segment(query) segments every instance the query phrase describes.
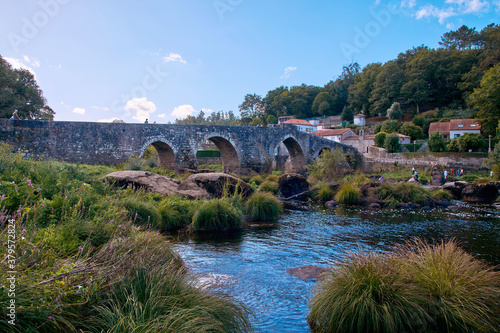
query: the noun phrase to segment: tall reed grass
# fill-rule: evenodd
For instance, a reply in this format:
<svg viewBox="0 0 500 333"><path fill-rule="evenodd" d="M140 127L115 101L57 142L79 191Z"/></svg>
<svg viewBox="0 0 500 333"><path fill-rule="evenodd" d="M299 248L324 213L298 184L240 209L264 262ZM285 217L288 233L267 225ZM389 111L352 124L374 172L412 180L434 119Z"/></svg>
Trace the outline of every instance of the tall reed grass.
<svg viewBox="0 0 500 333"><path fill-rule="evenodd" d="M349 183L343 185L335 195L334 197L337 202L341 204L349 205L353 205L358 204L362 196L362 193L360 189L354 185Z"/></svg>
<svg viewBox="0 0 500 333"><path fill-rule="evenodd" d="M226 198L222 198L218 199L214 199L203 203L201 205L192 217L191 231L201 232L238 230L242 228L243 222L243 217L241 211L234 207L231 203L231 201Z"/></svg>
<svg viewBox="0 0 500 333"><path fill-rule="evenodd" d="M278 219L280 215L283 211L282 205L275 195L267 192L260 192L255 194L247 201L246 206L246 214L248 214L248 218L253 221L274 221Z"/></svg>

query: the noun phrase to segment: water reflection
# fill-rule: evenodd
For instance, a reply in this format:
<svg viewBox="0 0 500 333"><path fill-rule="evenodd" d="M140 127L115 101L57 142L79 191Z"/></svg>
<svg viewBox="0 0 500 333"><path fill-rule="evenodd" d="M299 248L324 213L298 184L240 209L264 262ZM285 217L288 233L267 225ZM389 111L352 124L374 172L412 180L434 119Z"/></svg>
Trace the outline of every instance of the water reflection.
<svg viewBox="0 0 500 333"><path fill-rule="evenodd" d="M429 241L439 241L443 239L456 238L465 250L495 265L500 264L500 232L499 211L493 207L463 207L456 211L441 210L423 214L410 211L395 210L379 211L339 208L335 211L319 209L310 212L288 211L278 223L260 226L251 225L240 233L179 239L175 247L193 272L226 277L219 285L247 305L256 314L255 325L260 332L309 332L306 320L308 302L313 283L296 278L286 273L286 269L309 265L327 267L346 251L355 250L359 247L370 250L389 251L395 245L418 236Z"/></svg>

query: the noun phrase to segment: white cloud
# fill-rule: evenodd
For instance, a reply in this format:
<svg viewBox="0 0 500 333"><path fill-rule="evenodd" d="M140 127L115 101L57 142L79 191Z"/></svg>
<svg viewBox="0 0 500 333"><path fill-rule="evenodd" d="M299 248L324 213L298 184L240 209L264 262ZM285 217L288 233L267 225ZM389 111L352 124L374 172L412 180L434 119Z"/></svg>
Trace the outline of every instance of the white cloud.
<svg viewBox="0 0 500 333"><path fill-rule="evenodd" d="M413 8L416 4L416 0L402 0L401 3L401 7L403 8L407 7L408 8Z"/></svg>
<svg viewBox="0 0 500 333"><path fill-rule="evenodd" d="M297 67L290 66L286 68L285 67L284 73L281 77L281 78L286 79L290 77L292 73L293 72L297 70Z"/></svg>
<svg viewBox="0 0 500 333"><path fill-rule="evenodd" d="M176 118L181 119L191 116L196 113L196 110L190 105L183 105L176 107L171 114L173 116Z"/></svg>
<svg viewBox="0 0 500 333"><path fill-rule="evenodd" d="M458 15L453 8L441 9L438 8L432 5L427 5L419 9L416 14L416 18L419 19L430 17L434 17L438 18L440 23L443 24L447 18Z"/></svg>
<svg viewBox="0 0 500 333"><path fill-rule="evenodd" d="M187 64L187 61L184 60L180 54L174 53L170 53L170 54L164 57L163 58L164 62L180 62L184 64Z"/></svg>
<svg viewBox="0 0 500 333"><path fill-rule="evenodd" d="M211 109L203 108L200 110L203 111L205 115L215 112Z"/></svg>
<svg viewBox="0 0 500 333"><path fill-rule="evenodd" d="M166 114L161 114L157 116L160 118L166 118L169 116Z"/></svg>
<svg viewBox="0 0 500 333"><path fill-rule="evenodd" d="M111 110L107 107L91 106L92 109L103 111L108 111Z"/></svg>
<svg viewBox="0 0 500 333"><path fill-rule="evenodd" d="M7 62L11 64L11 66L15 69L23 69L27 70L33 74L36 80L36 74L32 67L29 66L33 66L38 67L41 65L37 59L34 63L29 61L30 59L26 56L24 56L22 60L20 59L6 57L4 58Z"/></svg>
<svg viewBox="0 0 500 333"><path fill-rule="evenodd" d="M150 118L151 114L156 111L156 106L153 102L149 101L145 98L135 98L130 100L126 103L125 107L126 111L133 110L137 113L132 118L142 122Z"/></svg>
<svg viewBox="0 0 500 333"><path fill-rule="evenodd" d="M454 4L459 6L461 10L464 14L479 13L486 11L489 9L490 5L487 1L475 0L446 0L446 3L450 4Z"/></svg>
<svg viewBox="0 0 500 333"><path fill-rule="evenodd" d="M84 108L80 108L76 107L77 108L74 108L72 112L80 115L85 115L86 111Z"/></svg>

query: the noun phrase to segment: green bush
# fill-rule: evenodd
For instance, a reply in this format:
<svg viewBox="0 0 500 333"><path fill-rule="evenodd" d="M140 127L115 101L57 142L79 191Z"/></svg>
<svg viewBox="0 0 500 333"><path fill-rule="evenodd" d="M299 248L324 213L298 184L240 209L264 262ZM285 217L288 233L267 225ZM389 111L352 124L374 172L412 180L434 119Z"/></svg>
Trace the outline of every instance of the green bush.
<svg viewBox="0 0 500 333"><path fill-rule="evenodd" d="M418 239L399 248L396 254L398 259L396 264L402 276L413 285L425 296L426 302L422 304L429 314L432 320L431 325L434 331L447 332L497 331L500 324L500 302L500 272L494 270L485 263L475 258L458 247L455 241L434 245L430 245Z"/></svg>
<svg viewBox="0 0 500 333"><path fill-rule="evenodd" d="M309 167L308 173L314 181L321 181L319 180L330 182L341 178L348 171L350 167L347 161L345 153L340 149L335 149L331 150L326 150L322 153L319 156Z"/></svg>
<svg viewBox="0 0 500 333"><path fill-rule="evenodd" d="M248 214L248 218L253 221L274 221L278 219L283 210L282 206L280 202L274 194L268 193L263 192L254 194L247 202L246 205L246 214Z"/></svg>
<svg viewBox="0 0 500 333"><path fill-rule="evenodd" d="M404 280L394 268L390 259L380 254L360 252L356 253L349 253L333 268L327 272L314 288L312 297L309 303L310 310L308 320L314 332L395 332L413 331L415 324L426 322L428 316L420 304L425 302L422 296L412 288L408 288Z"/></svg>
<svg viewBox="0 0 500 333"><path fill-rule="evenodd" d="M384 147L388 153L397 153L402 151L402 150L399 137L396 133L391 133L386 136L384 144Z"/></svg>
<svg viewBox="0 0 500 333"><path fill-rule="evenodd" d="M446 151L446 144L442 135L438 132L435 132L431 134L428 140L428 147L430 152L442 152Z"/></svg>
<svg viewBox="0 0 500 333"><path fill-rule="evenodd" d="M320 181L315 186L315 199L321 201L327 201L332 200L335 194L334 190L331 187L328 183Z"/></svg>
<svg viewBox="0 0 500 333"><path fill-rule="evenodd" d="M227 198L223 198L219 199L215 199L204 202L195 213L192 219L192 231L223 231L238 230L242 228L243 222L243 217L241 211L234 207Z"/></svg>
<svg viewBox="0 0 500 333"><path fill-rule="evenodd" d="M340 204L350 205L354 205L358 204L361 198L362 194L361 190L355 186L351 184L344 184L335 195L335 200Z"/></svg>
<svg viewBox="0 0 500 333"><path fill-rule="evenodd" d="M261 192L269 192L274 194L274 195L278 194L279 190L278 183L277 181L267 181L267 180L260 184L259 188L258 186L258 191Z"/></svg>
<svg viewBox="0 0 500 333"><path fill-rule="evenodd" d="M500 293L500 273L462 250L453 241L432 246L418 239L398 247L391 253L349 253L324 275L315 288L309 306L310 310L308 320L314 332L479 332L496 332L500 324L499 309Z"/></svg>
<svg viewBox="0 0 500 333"><path fill-rule="evenodd" d="M374 140L376 146L379 147L383 148L384 146L387 135L388 134L384 132L380 132L376 134Z"/></svg>
<svg viewBox="0 0 500 333"><path fill-rule="evenodd" d="M449 201L452 201L454 198L452 194L448 191L446 190L440 189L432 192L431 191L431 196L434 198L445 199Z"/></svg>
<svg viewBox="0 0 500 333"><path fill-rule="evenodd" d="M378 199L383 200L388 200L393 199L399 202L409 203L409 202L421 204L425 204L430 195L429 191L416 184L412 183L407 183L391 184L383 183L379 187L372 189L373 193Z"/></svg>
<svg viewBox="0 0 500 333"><path fill-rule="evenodd" d="M262 176L258 175L255 175L250 178L249 183L254 183L258 186L264 182L264 180Z"/></svg>

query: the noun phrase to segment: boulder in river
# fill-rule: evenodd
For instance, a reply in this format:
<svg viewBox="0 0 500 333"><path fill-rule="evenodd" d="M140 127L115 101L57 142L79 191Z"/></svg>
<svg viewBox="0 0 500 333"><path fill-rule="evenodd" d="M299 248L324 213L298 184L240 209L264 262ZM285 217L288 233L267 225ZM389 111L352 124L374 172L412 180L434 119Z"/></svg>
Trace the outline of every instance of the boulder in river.
<svg viewBox="0 0 500 333"><path fill-rule="evenodd" d="M444 179L444 174L443 170L441 166L433 166L431 170L431 175L430 173L431 179L431 185L440 185L443 183Z"/></svg>
<svg viewBox="0 0 500 333"><path fill-rule="evenodd" d="M279 192L280 196L285 199L306 200L309 189L309 184L304 176L298 174L292 173L282 175L278 182Z"/></svg>
<svg viewBox="0 0 500 333"><path fill-rule="evenodd" d="M219 198L223 196L226 189L232 195L237 188L245 197L250 196L253 192L250 186L236 177L223 173L204 173L202 174L195 174L190 176L183 182L179 186L178 190L186 192L186 191L191 192L197 196L202 197L206 197Z"/></svg>
<svg viewBox="0 0 500 333"><path fill-rule="evenodd" d="M168 196L178 194L178 188L180 184L180 181L156 174L151 172L143 171L136 171L129 170L125 171L120 171L111 173L105 176L106 179L121 187L132 186L135 188L143 188L151 192L161 194Z"/></svg>
<svg viewBox="0 0 500 333"><path fill-rule="evenodd" d="M303 280L317 280L319 279L321 274L328 271L328 270L329 269L321 267L315 266L308 265L310 266L304 266L296 268L288 269L287 268L286 273L290 274Z"/></svg>
<svg viewBox="0 0 500 333"><path fill-rule="evenodd" d="M490 204L494 203L498 196L499 195L498 190L494 184L469 184L463 189L462 193L463 201L468 202L475 203L479 203Z"/></svg>
<svg viewBox="0 0 500 333"><path fill-rule="evenodd" d="M445 183L442 187L442 189L449 191L457 201L462 199L462 192L467 185L469 185L469 183L464 181L457 181L455 182L451 182Z"/></svg>

